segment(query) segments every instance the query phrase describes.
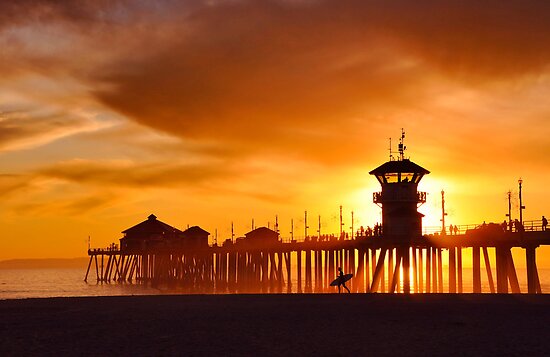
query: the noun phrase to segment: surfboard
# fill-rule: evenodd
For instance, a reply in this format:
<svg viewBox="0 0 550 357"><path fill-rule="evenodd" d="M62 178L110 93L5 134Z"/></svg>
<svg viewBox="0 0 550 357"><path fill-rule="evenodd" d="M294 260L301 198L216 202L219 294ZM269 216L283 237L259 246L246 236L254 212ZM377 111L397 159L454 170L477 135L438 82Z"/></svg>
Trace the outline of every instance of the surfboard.
<svg viewBox="0 0 550 357"><path fill-rule="evenodd" d="M345 274L342 276L337 278L330 283L330 286L338 286L338 285L346 282L352 278L353 276L353 274Z"/></svg>

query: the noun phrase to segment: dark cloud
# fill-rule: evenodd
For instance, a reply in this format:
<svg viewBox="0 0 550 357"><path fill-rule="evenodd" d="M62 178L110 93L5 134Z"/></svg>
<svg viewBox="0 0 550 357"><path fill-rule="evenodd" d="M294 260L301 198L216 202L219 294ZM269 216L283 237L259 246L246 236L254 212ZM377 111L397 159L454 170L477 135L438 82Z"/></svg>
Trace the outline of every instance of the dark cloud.
<svg viewBox="0 0 550 357"><path fill-rule="evenodd" d="M122 18L126 10L131 10L124 5L129 5L129 1L109 0L84 0L80 1L64 0L20 0L16 1L4 1L0 3L0 28L18 25L24 25L31 24L38 25L55 21L61 21L72 22L80 25L93 24L99 21L108 21L109 19Z"/></svg>
<svg viewBox="0 0 550 357"><path fill-rule="evenodd" d="M198 9L182 23L180 36L164 38L156 51L154 41L148 41L146 54L120 60L98 76L99 83L108 84L110 89L94 92L100 101L141 123L182 137L219 140L232 147L242 146L245 151L281 150L286 153L338 163L343 153L349 153L370 135L356 132L358 118L370 122L400 109L421 107L431 99L426 84L436 74L467 82L500 80L538 71L546 66L550 57L550 24L544 20L550 6L540 2L477 2L451 1L397 2L359 1L323 2L297 6L272 2L244 2L227 3Z"/></svg>
<svg viewBox="0 0 550 357"><path fill-rule="evenodd" d="M429 110L435 84L443 78L468 86L476 86L489 82L513 81L522 76L540 73L547 68L550 56L550 23L547 19L550 3L539 1L407 1L372 1L345 0L337 2L227 1L157 2L153 5L142 2L89 1L77 5L73 2L27 1L5 6L11 22L38 28L58 21L70 33L77 33L84 46L74 48L75 53L48 53L51 59L61 59L57 66L66 69L77 63L72 74L88 85L93 96L104 105L143 125L195 142L215 143L215 155L226 156L224 149L236 157L266 153L333 164L355 162L366 155L357 148L374 139L375 128L404 110ZM48 72L56 61L42 69ZM101 59L90 62L99 52ZM34 64L45 58L33 58Z"/></svg>

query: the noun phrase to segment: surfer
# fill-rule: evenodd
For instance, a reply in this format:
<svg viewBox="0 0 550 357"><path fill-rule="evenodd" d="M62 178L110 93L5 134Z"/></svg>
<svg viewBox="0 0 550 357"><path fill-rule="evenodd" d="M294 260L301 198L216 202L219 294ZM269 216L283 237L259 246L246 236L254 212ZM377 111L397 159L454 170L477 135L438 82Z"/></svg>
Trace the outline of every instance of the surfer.
<svg viewBox="0 0 550 357"><path fill-rule="evenodd" d="M349 292L347 293L351 293L350 291L345 284L345 281L349 279L345 279L345 277L341 267L338 267L339 274L338 279L339 279L338 284L338 291L340 294L341 290L341 286L342 286Z"/></svg>

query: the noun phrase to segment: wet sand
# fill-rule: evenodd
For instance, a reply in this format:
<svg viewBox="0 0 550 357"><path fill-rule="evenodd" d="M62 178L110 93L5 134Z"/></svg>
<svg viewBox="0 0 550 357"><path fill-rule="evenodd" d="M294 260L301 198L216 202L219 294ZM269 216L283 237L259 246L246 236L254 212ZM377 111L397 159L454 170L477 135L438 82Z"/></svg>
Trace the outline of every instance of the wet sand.
<svg viewBox="0 0 550 357"><path fill-rule="evenodd" d="M502 295L402 295L364 294L331 295L208 295L69 298L10 300L0 301L0 355L234 355L337 355L408 356L535 355L550 356L550 295L534 296Z"/></svg>

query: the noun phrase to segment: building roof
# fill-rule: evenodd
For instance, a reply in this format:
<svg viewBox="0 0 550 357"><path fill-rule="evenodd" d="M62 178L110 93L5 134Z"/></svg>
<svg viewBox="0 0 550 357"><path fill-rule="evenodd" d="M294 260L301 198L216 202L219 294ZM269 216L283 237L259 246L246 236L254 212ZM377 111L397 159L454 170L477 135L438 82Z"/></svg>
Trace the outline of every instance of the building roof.
<svg viewBox="0 0 550 357"><path fill-rule="evenodd" d="M205 235L210 235L210 233L203 229L198 226L193 226L183 231L184 236L185 235L202 235L207 234Z"/></svg>
<svg viewBox="0 0 550 357"><path fill-rule="evenodd" d="M279 233L266 227L259 227L245 234L246 239L247 238L262 237L278 237Z"/></svg>
<svg viewBox="0 0 550 357"><path fill-rule="evenodd" d="M387 173L410 173L429 174L430 172L413 162L408 159L405 159L397 161L389 161L385 163L373 170L368 173L374 175L383 175Z"/></svg>
<svg viewBox="0 0 550 357"><path fill-rule="evenodd" d="M169 225L157 219L157 218L154 214L148 215L148 219L134 226L123 231L122 233L129 235L138 234L178 234L182 232L176 228Z"/></svg>

